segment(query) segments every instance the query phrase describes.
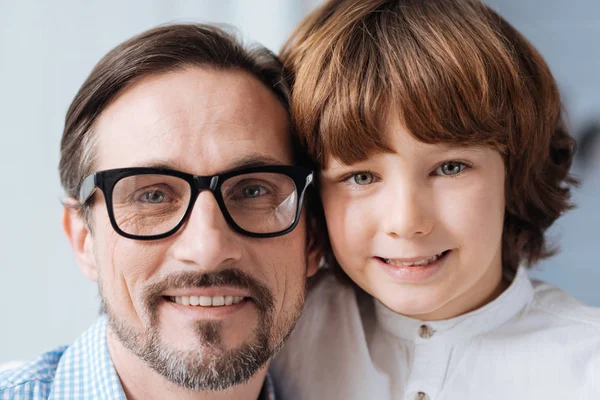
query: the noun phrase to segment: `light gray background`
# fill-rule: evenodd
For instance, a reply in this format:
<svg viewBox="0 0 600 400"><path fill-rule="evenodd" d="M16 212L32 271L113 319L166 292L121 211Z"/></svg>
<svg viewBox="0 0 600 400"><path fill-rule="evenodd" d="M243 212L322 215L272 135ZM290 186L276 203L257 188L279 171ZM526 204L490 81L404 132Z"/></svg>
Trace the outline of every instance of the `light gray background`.
<svg viewBox="0 0 600 400"><path fill-rule="evenodd" d="M70 343L97 318L98 303L96 285L85 280L76 265L61 229L61 191L57 170L59 146L65 112L77 90L98 60L115 45L133 35L156 25L172 21L229 23L239 27L248 39L257 40L276 52L294 26L318 0L219 0L126 1L106 0L75 1L59 0L53 2L0 0L0 186L2 190L0 198L0 363L10 360L30 358L57 345ZM523 32L545 56L561 86L575 132L586 120L600 119L600 5L599 0L489 0L490 4ZM560 220L552 233L563 250L560 255L542 265L544 271L532 273L564 288L578 298L590 304L600 305L600 268L595 252L600 244L597 228L600 224L600 161L588 171L574 170L583 177L583 184L574 197L580 208Z"/></svg>

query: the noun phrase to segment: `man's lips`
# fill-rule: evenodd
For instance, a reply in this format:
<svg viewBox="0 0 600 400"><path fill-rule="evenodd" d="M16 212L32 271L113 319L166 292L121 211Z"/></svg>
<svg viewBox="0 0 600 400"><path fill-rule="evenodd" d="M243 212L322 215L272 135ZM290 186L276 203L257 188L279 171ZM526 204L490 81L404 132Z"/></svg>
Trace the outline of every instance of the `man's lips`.
<svg viewBox="0 0 600 400"><path fill-rule="evenodd" d="M215 287L177 289L165 291L163 298L169 302L185 306L218 307L236 305L246 301L252 300L252 298L246 289L228 286L213 286Z"/></svg>
<svg viewBox="0 0 600 400"><path fill-rule="evenodd" d="M226 306L235 305L240 303L244 301L248 301L252 299L246 297L232 296L216 296L212 297L204 296L177 296L173 297L169 296L164 298L168 300L167 301L186 306L218 307L222 306Z"/></svg>
<svg viewBox="0 0 600 400"><path fill-rule="evenodd" d="M222 296L245 297L252 297L250 293L247 289L231 286L213 286L209 287L184 288L178 289L172 289L164 291L162 295L166 297L181 297L185 296L189 297L194 296L198 297L202 296L209 297Z"/></svg>
<svg viewBox="0 0 600 400"><path fill-rule="evenodd" d="M189 314L192 318L201 317L222 316L235 311L251 306L255 308L262 313L268 312L274 308L274 302L273 297L268 288L260 282L249 275L236 269L228 269L220 271L201 275L189 272L181 273L174 273L164 277L161 281L150 285L145 290L144 297L149 304L158 306L159 302Z"/></svg>

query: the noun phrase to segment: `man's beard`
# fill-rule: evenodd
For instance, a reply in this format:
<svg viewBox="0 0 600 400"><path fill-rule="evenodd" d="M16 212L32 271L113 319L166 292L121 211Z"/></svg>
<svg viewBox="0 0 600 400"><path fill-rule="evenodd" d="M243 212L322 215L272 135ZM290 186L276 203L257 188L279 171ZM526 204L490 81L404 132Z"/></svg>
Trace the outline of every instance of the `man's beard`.
<svg viewBox="0 0 600 400"><path fill-rule="evenodd" d="M296 302L291 305L287 317L275 326L275 304L273 295L267 288L250 276L238 270L230 269L211 274L180 273L168 276L159 282L148 286L144 291L142 300L147 312L148 320L144 332L138 332L112 310L104 294L102 282L99 282L101 301L101 311L107 313L109 326L126 348L130 350L148 365L171 382L186 389L198 391L220 391L246 382L251 378L278 352L284 341L291 332L302 311L306 289L306 284L300 289ZM194 327L198 337L198 349L183 351L171 347L161 339L157 309L164 300L162 294L166 289L179 288L199 288L226 285L247 289L258 312L257 326L251 339L236 348L225 350L222 345L222 325L220 321L197 321Z"/></svg>

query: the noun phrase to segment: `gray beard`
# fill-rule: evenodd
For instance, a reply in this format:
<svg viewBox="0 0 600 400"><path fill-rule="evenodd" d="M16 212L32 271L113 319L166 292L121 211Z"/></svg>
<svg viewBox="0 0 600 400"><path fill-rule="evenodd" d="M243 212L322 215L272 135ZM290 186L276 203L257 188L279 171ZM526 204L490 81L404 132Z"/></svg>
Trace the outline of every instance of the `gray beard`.
<svg viewBox="0 0 600 400"><path fill-rule="evenodd" d="M102 282L99 283L101 302L101 312L107 314L109 326L123 345L170 382L180 387L195 391L221 391L247 382L277 353L292 330L302 311L306 289L300 292L297 300L287 317L281 322L279 327L274 327L274 318L275 310L273 297L269 290L248 276L236 270L227 270L211 275L205 275L201 277L187 273L168 277L164 282L153 285L145 291L144 300L149 321L145 332L139 333L113 312L104 294ZM157 307L162 300L158 293L162 293L166 287L200 287L215 286L221 284L229 284L250 289L255 306L258 310L259 320L250 340L233 349L227 350L222 347L222 327L220 321L203 321L195 323L194 327L198 338L198 349L183 351L174 349L161 340L157 311Z"/></svg>

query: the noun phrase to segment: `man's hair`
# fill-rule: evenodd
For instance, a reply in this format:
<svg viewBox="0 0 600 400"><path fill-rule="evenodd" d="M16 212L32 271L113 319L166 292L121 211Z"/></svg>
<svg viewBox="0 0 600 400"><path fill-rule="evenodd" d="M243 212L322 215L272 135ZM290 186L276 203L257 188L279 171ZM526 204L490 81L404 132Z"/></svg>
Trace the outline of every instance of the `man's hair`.
<svg viewBox="0 0 600 400"><path fill-rule="evenodd" d="M576 144L566 129L557 85L548 67L538 52L515 28L488 7L475 0L331 0L313 12L303 21L284 46L280 55L292 83L292 112L295 128L319 166L323 168L330 156L348 164L363 160L375 152L389 152L390 148L381 132L381 124L388 112L396 113L411 134L424 143L443 143L455 145L485 145L497 150L503 157L506 170L506 209L503 233L503 269L513 273L522 262L529 265L554 253L544 233L560 215L570 208L570 187L577 182L568 174ZM325 258L340 272L328 244Z"/></svg>
<svg viewBox="0 0 600 400"><path fill-rule="evenodd" d="M215 26L199 24L177 24L158 27L142 33L119 45L108 53L95 67L78 92L68 110L61 145L61 157L59 166L61 182L67 195L77 199L77 192L83 179L94 171L94 123L103 110L127 87L142 78L153 75L195 67L223 70L238 70L247 72L258 79L276 95L289 112L289 89L282 75L282 66L278 59L268 50L257 45L247 49L231 34ZM294 145L297 159L302 157L298 152L300 145ZM295 138L292 134L293 143Z"/></svg>

